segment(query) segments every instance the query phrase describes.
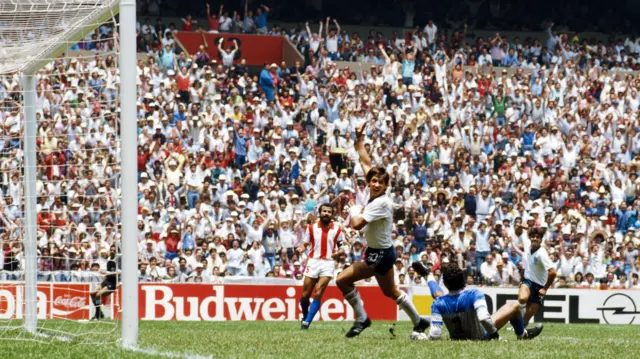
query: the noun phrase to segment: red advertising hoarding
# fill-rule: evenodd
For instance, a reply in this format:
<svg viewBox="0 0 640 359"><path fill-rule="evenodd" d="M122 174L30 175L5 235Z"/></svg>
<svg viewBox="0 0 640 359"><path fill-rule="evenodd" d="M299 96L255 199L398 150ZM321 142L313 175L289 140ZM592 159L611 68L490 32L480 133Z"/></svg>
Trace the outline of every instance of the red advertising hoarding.
<svg viewBox="0 0 640 359"><path fill-rule="evenodd" d="M222 45L224 49L234 48L233 40L236 40L239 48L234 57L235 64L244 58L249 66L262 66L266 63L275 63L279 64L283 59L283 38L279 36L247 35L237 34L214 34L194 32L177 32L175 37L189 54L194 54L198 52L201 45L208 44L207 51L212 60L217 60L219 64L222 62L218 47L219 40L223 39Z"/></svg>
<svg viewBox="0 0 640 359"><path fill-rule="evenodd" d="M202 284L141 284L139 295L139 315L141 320L218 321L253 321L258 320L281 321L298 321L301 316L299 302L302 286L237 284L218 285ZM373 320L397 320L397 306L393 301L385 297L378 287L359 287L359 291L368 315ZM325 291L318 316L318 320L329 321L354 320L353 310L337 287L329 286Z"/></svg>
<svg viewBox="0 0 640 359"><path fill-rule="evenodd" d="M37 286L37 319L90 320L91 300L90 302L89 284L44 283ZM24 315L24 285L16 283L0 283L0 319L22 319Z"/></svg>
<svg viewBox="0 0 640 359"><path fill-rule="evenodd" d="M227 284L227 285L143 283L139 285L139 320L214 321L298 321L301 316L299 302L302 286L282 285ZM89 320L92 310L89 284L46 283L38 285L38 319ZM398 320L398 308L393 301L385 297L378 287L360 287L359 290L365 309L372 320ZM354 320L354 312L337 287L329 286L325 291L317 320L328 321ZM22 319L24 315L24 285L16 283L0 284L0 319ZM110 317L116 312L116 319L121 319L120 295L114 304L109 295L103 298L103 311Z"/></svg>

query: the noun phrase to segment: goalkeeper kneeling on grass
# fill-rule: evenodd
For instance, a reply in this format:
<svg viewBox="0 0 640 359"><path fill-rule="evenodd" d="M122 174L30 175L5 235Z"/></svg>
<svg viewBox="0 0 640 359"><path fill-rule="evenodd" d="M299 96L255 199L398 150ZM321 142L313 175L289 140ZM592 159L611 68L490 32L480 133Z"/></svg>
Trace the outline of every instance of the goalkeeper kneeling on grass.
<svg viewBox="0 0 640 359"><path fill-rule="evenodd" d="M427 278L429 288L434 299L432 306L431 325L429 334L413 332L411 338L417 340L438 340L441 336L443 323L445 324L452 340L484 340L501 339L498 330L504 326L507 322L511 322L518 339L532 339L539 335L542 330L541 324L525 330L523 317L517 302L507 303L492 315L489 314L484 294L478 289L465 289L466 283L466 276L456 263L447 263L442 266L442 272L443 282L449 293L445 295L434 277L422 263L418 261L411 265L417 273Z"/></svg>

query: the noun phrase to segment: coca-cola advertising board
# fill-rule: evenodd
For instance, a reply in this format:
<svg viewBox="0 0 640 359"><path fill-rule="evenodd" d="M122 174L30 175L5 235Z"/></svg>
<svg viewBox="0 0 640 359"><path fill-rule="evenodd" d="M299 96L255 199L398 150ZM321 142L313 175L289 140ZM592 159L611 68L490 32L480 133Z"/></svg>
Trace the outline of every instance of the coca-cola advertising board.
<svg viewBox="0 0 640 359"><path fill-rule="evenodd" d="M90 317L91 304L89 289L89 284L44 283L37 286L37 313L38 319L88 320ZM0 319L22 319L24 314L24 306L25 302L24 289L24 285L17 283L0 283Z"/></svg>
<svg viewBox="0 0 640 359"><path fill-rule="evenodd" d="M301 316L299 302L302 286L278 285L232 284L218 285L196 284L141 284L139 294L139 314L141 320L217 321L253 321L258 320L281 321L298 321ZM360 287L359 290L365 309L372 320L397 320L397 305L390 299L385 297L378 287ZM337 287L329 286L325 292L317 319L327 321L354 320L353 310Z"/></svg>

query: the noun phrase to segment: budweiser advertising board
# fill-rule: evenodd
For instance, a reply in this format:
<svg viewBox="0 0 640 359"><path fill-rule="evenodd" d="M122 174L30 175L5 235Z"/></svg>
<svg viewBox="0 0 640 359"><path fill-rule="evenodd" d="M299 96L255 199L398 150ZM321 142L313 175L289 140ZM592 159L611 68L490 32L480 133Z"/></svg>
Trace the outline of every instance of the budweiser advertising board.
<svg viewBox="0 0 640 359"><path fill-rule="evenodd" d="M302 287L285 285L262 285L240 284L213 285L209 284L140 284L139 313L141 320L223 321L262 320L285 321L298 321L301 316L299 303ZM398 313L396 304L390 299L385 297L378 287L358 287L365 308L371 320L397 320ZM327 321L354 320L354 314L352 309L336 286L329 286L324 294L320 311L317 319Z"/></svg>
<svg viewBox="0 0 640 359"><path fill-rule="evenodd" d="M90 316L91 304L89 291L90 289L89 284L74 284L52 283L37 284L37 311L39 319L89 320ZM24 285L16 283L0 283L0 319L21 319L24 314Z"/></svg>
<svg viewBox="0 0 640 359"><path fill-rule="evenodd" d="M302 288L300 286L284 285L229 284L223 285L199 284L149 284L139 284L139 319L144 320L219 321L263 320L286 321L298 321L301 315L299 300ZM89 284L74 284L48 283L38 285L38 319L89 320L91 311ZM385 297L377 287L360 287L359 290L366 310L371 320L397 320L398 314L397 307L393 301ZM317 319L327 321L354 320L354 312L336 286L329 286L324 294L321 308ZM22 319L24 312L24 287L20 284L0 284L0 319ZM117 302L112 305L118 319L120 312L120 297ZM104 297L103 304L110 310L112 304L110 298Z"/></svg>

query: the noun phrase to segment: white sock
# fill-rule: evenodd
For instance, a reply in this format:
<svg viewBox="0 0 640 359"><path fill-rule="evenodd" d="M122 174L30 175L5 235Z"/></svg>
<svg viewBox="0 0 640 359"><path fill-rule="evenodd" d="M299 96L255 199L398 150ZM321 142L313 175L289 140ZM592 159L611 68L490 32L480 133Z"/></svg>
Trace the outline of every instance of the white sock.
<svg viewBox="0 0 640 359"><path fill-rule="evenodd" d="M525 319L526 309L526 302L525 304L519 303L521 314L523 319L524 317Z"/></svg>
<svg viewBox="0 0 640 359"><path fill-rule="evenodd" d="M355 320L358 322L363 322L367 319L367 315L365 311L359 294L356 288L353 291L345 295L345 297L354 310L355 316L356 316Z"/></svg>
<svg viewBox="0 0 640 359"><path fill-rule="evenodd" d="M412 321L414 325L418 324L421 318L415 307L409 298L406 293L403 292L395 301L401 309L405 311Z"/></svg>

